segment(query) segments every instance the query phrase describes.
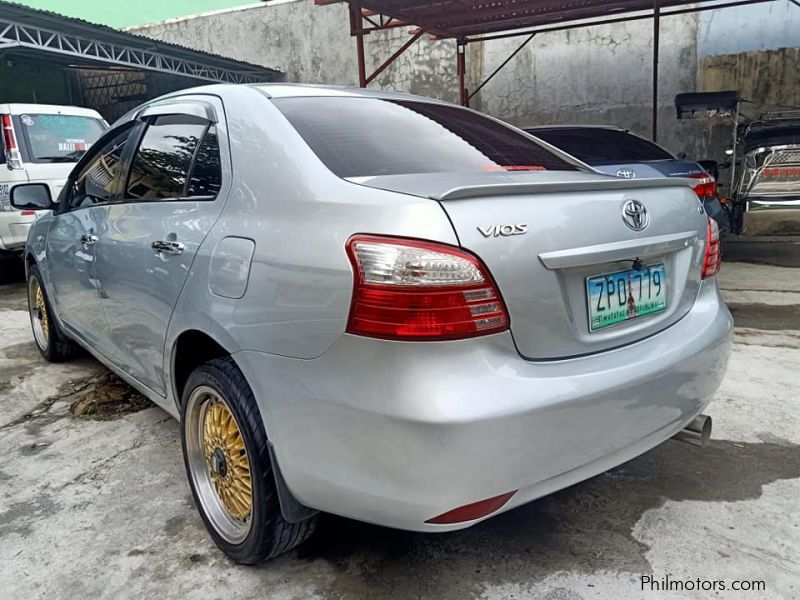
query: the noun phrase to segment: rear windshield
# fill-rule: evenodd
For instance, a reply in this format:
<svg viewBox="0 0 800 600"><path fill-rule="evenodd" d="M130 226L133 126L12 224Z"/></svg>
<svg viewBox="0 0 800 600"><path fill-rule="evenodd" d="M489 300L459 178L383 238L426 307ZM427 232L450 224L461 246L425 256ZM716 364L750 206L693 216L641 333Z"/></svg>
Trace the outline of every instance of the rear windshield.
<svg viewBox="0 0 800 600"><path fill-rule="evenodd" d="M371 98L313 97L273 99L274 103L328 168L341 178L387 175L447 172L577 170L572 165L517 131L471 111L451 106L415 101Z"/></svg>
<svg viewBox="0 0 800 600"><path fill-rule="evenodd" d="M30 161L42 163L54 163L77 162L91 145L101 136L105 129L103 122L97 119L83 116L27 113L16 117L16 130L21 133L26 145Z"/></svg>
<svg viewBox="0 0 800 600"><path fill-rule="evenodd" d="M673 159L672 155L655 144L639 137L623 131L598 128L575 129L529 130L531 134L547 142L586 163L590 165L598 165Z"/></svg>

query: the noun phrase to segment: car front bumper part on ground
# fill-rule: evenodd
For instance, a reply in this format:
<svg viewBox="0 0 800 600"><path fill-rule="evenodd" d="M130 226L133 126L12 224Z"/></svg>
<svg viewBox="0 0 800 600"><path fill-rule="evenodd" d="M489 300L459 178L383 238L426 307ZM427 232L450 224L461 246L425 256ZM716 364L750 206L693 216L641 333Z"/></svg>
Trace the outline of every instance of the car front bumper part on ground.
<svg viewBox="0 0 800 600"><path fill-rule="evenodd" d="M509 331L471 340L429 343L391 342L344 334L324 355L312 360L298 360L246 350L233 355L254 390L286 484L300 502L312 508L382 525L418 531L444 531L462 528L478 520L446 525L425 522L464 505L515 492L493 515L579 482L621 464L669 439L701 413L723 379L731 346L732 319L713 281L704 282L692 311L671 327L638 343L588 356L544 362L522 360Z"/></svg>

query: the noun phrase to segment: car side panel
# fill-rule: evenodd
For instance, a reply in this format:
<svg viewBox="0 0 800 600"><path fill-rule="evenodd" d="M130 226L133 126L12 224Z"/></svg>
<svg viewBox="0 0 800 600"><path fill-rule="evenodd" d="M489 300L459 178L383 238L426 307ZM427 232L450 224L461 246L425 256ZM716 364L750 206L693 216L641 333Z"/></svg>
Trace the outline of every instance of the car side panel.
<svg viewBox="0 0 800 600"><path fill-rule="evenodd" d="M108 226L96 245L97 267L102 309L107 317L112 361L123 371L157 393L166 396L165 377L163 369L166 332L175 306L198 250L222 210L233 178L230 163L223 106L217 97L203 96L202 100L215 103L220 120L216 125L220 142L223 187L213 200L173 200L140 201L122 198L120 202L111 204L108 209ZM182 253L174 255L155 251L152 246L155 241L178 242L184 245Z"/></svg>
<svg viewBox="0 0 800 600"><path fill-rule="evenodd" d="M222 214L198 251L175 310L169 330L167 347L172 349L180 333L193 328L206 332L231 353L246 349L299 358L313 358L325 352L346 329L353 283L352 272L345 250L346 240L355 233L382 233L432 239L457 245L457 238L441 206L435 201L367 188L340 179L327 170L291 126L263 94L249 87L226 90L225 101L232 151L234 182ZM209 287L211 258L220 241L231 236L253 240L254 248L245 295L240 300L214 294ZM164 360L172 360L169 351Z"/></svg>

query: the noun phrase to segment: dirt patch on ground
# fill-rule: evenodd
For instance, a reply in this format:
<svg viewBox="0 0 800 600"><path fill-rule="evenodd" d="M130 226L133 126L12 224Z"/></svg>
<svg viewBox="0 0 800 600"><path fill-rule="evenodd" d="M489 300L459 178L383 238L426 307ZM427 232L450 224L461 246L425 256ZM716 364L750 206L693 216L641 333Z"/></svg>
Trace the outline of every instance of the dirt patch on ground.
<svg viewBox="0 0 800 600"><path fill-rule="evenodd" d="M82 382L84 385L80 390L76 390L77 398L70 404L70 414L74 417L105 421L115 419L144 409L153 406L148 400L112 373L107 372Z"/></svg>

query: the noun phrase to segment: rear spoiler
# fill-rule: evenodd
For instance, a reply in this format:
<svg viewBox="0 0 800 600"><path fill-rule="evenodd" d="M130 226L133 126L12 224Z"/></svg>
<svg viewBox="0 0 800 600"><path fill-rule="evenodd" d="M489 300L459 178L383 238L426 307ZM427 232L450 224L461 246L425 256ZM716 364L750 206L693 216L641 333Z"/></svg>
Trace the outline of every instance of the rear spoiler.
<svg viewBox="0 0 800 600"><path fill-rule="evenodd" d="M441 201L480 197L506 195L537 194L584 191L630 190L634 189L688 187L693 189L697 182L686 178L664 178L631 180L610 178L606 180L548 182L502 183L458 187L452 188L440 194L429 196L433 199Z"/></svg>
<svg viewBox="0 0 800 600"><path fill-rule="evenodd" d="M737 90L728 90L730 91L682 93L675 96L675 105L678 119L689 119L715 117L731 117L736 115L741 101L740 94Z"/></svg>

